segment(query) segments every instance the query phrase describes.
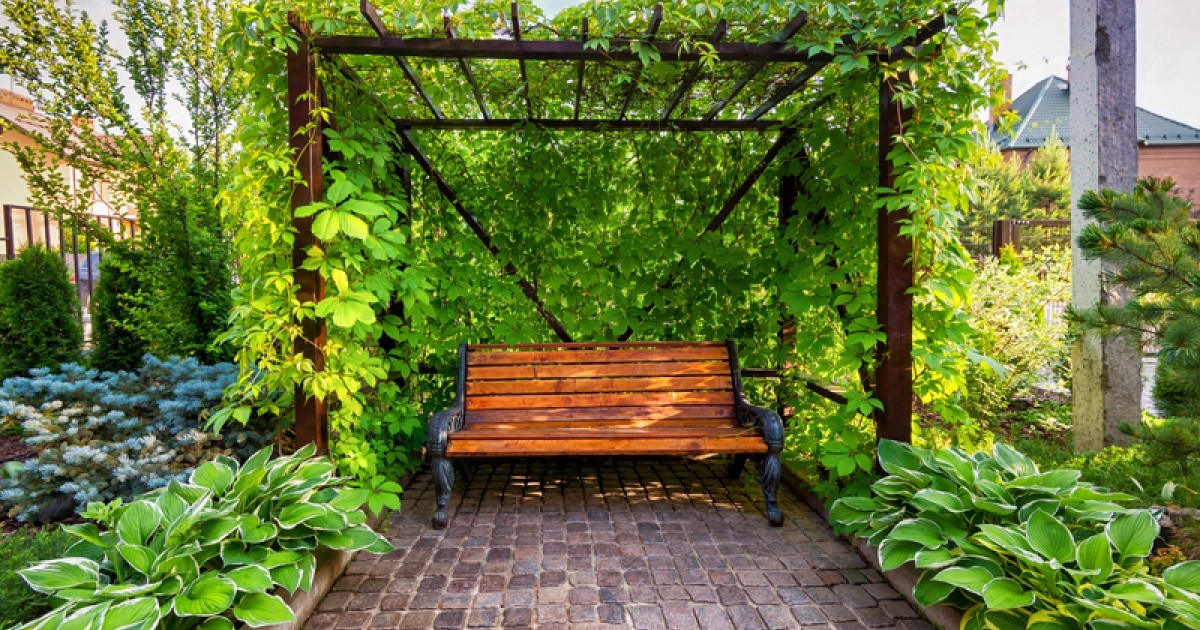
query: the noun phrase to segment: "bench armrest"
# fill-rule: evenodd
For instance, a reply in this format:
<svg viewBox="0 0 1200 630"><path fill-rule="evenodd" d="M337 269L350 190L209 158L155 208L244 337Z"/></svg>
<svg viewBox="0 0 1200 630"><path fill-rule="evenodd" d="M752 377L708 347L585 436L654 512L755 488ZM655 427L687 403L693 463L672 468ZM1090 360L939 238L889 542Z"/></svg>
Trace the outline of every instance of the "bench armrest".
<svg viewBox="0 0 1200 630"><path fill-rule="evenodd" d="M763 437L772 453L778 453L783 449L784 435L783 423L779 415L774 410L753 405L742 393L738 392L736 411L739 423L746 428L752 428L758 431Z"/></svg>
<svg viewBox="0 0 1200 630"><path fill-rule="evenodd" d="M444 457L450 435L462 428L465 417L465 390L467 345L464 341L458 348L456 389L455 398L450 408L433 414L430 418L426 444L426 454L427 458Z"/></svg>
<svg viewBox="0 0 1200 630"><path fill-rule="evenodd" d="M435 413L430 417L427 439L427 456L444 456L450 435L462 427L464 420L464 408L461 401L456 401L455 405L446 410Z"/></svg>

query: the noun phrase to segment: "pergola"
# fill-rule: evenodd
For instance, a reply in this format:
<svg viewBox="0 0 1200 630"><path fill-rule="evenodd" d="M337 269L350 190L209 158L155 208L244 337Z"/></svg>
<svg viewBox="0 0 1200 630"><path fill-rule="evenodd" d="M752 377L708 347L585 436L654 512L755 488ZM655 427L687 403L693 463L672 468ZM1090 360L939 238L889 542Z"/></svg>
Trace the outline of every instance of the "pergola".
<svg viewBox="0 0 1200 630"><path fill-rule="evenodd" d="M391 118L404 149L432 181L470 229L494 256L500 253L492 238L421 148L414 133L423 130L497 130L532 124L546 129L603 132L751 132L777 135L776 140L703 229L715 232L795 136L792 121L770 117L780 103L807 95L806 111L826 105L835 95L807 89L835 57L833 53L809 54L787 44L804 27L809 17L801 12L780 27L775 37L766 43L726 42L727 24L722 20L706 39L733 82L705 70L700 47L659 37L663 5L657 5L640 39L610 39L608 48L588 46L588 20L582 20L578 39L529 39L525 35L515 1L502 38L458 39L448 19L441 37L403 38L391 33L369 0L361 0L360 13L374 35L315 35L299 17L291 16L291 26L302 36L287 61L290 140L302 179L294 185L291 200L293 211L323 198L322 159L330 150L324 145L321 118L313 113L325 101L317 70L318 59L331 63L342 76L370 93L370 87L345 59L351 56L373 56L393 59L426 115ZM877 347L877 366L870 388L884 406L875 416L878 438L911 441L913 302L912 240L900 231L912 212L902 207L889 212L883 203L878 212L877 322L887 339ZM511 60L519 66L522 96L525 118L495 118L471 64L475 60ZM447 118L410 60L424 59L453 63L471 89L477 118ZM527 62L574 64L574 99L569 116L538 117L532 96ZM654 48L662 63L682 65L673 94L656 116L629 117L646 66L630 44ZM879 86L878 170L880 191L892 190L896 170L889 156L911 113L896 100L897 80L883 78ZM633 76L616 109L598 115L588 103L587 66L599 63L632 65ZM324 298L325 286L319 272L302 268L307 249L317 243L312 231L313 217L294 217L293 268L299 301L316 303ZM327 410L324 402L296 387L294 428L297 444L315 443L323 452L327 445ZM945 16L937 16L898 46L865 52L875 64L912 57L946 26ZM319 319L305 319L294 350L323 370L324 322ZM513 278L560 341L572 342L571 336L512 262L503 271ZM702 116L680 117L681 105L705 83L723 96L710 102ZM786 179L779 184L780 207L789 213L804 183ZM769 96L757 103L745 102L746 87L757 80L773 86ZM811 381L808 388L839 403L846 400L837 390ZM770 370L747 370L747 376L762 376ZM671 276L659 288L669 289L676 280ZM847 47L853 42L848 34L842 41Z"/></svg>

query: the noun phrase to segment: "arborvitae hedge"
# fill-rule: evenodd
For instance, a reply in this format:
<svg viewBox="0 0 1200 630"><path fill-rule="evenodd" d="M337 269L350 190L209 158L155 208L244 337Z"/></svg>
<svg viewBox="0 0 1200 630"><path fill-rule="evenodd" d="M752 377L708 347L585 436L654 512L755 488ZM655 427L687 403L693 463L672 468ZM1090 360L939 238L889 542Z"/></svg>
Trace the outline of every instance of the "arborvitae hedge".
<svg viewBox="0 0 1200 630"><path fill-rule="evenodd" d="M91 307L93 351L90 360L92 366L105 371L134 370L140 365L142 357L147 352L147 343L137 332L135 318L136 297L142 287L141 281L137 274L138 264L141 254L137 249L114 247L107 252L100 266L100 277L93 294Z"/></svg>
<svg viewBox="0 0 1200 630"><path fill-rule="evenodd" d="M78 360L82 345L82 329L79 317L79 302L75 287L71 284L67 267L61 256L39 245L33 245L22 250L17 258L0 265L0 379L22 374L30 369L40 367L55 367L61 363Z"/></svg>

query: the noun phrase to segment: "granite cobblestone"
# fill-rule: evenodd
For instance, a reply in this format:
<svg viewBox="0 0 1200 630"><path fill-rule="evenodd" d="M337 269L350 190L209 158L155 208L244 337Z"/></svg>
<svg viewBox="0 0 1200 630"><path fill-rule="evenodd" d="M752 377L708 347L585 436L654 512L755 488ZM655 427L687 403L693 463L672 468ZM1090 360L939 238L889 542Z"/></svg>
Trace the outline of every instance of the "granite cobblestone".
<svg viewBox="0 0 1200 630"><path fill-rule="evenodd" d="M634 628L652 630L791 628L928 630L931 626L790 490L781 487L779 501L788 517L782 528L769 528L764 517L760 489L750 473L738 480L727 480L721 462L678 459L580 459L572 460L495 460L476 463L456 487L450 527L440 531L429 527L434 493L427 473L416 477L406 489L403 508L387 523L387 534L397 550L384 556L358 555L305 624L311 630L346 628Z"/></svg>

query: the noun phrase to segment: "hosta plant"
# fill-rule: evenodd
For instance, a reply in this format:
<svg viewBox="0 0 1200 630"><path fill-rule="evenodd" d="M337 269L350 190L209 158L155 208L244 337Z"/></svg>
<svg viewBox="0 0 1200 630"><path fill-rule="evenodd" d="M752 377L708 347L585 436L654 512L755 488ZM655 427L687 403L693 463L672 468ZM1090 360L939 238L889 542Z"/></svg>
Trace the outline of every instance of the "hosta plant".
<svg viewBox="0 0 1200 630"><path fill-rule="evenodd" d="M1119 504L1130 498L1080 482L1078 470L1041 471L1027 456L1000 444L991 453L968 454L956 449L934 451L883 440L878 455L887 476L873 484L873 498L843 498L835 503L830 516L841 526L866 537L879 548L881 566L887 571L911 562L922 572L913 596L924 605L943 602L967 609L964 629L1007 628L1064 629L1139 628L1173 630L1200 626L1200 563L1184 563L1166 571L1160 579L1149 574L1145 560L1159 531L1155 515L1148 510L1127 510Z"/></svg>
<svg viewBox="0 0 1200 630"><path fill-rule="evenodd" d="M41 562L19 572L30 587L62 603L48 614L21 627L28 629L77 628L82 629L232 629L236 621L255 627L294 620L294 613L274 592L279 586L291 592L310 588L315 565L313 551L320 546L377 553L392 551L391 544L365 524L366 514L359 509L369 492L342 486L330 461L314 458L311 445L294 454L272 459L269 447L259 451L239 467L234 459L223 456L199 466L185 483L173 481L168 486L127 503L90 504L85 516L97 522L63 527L78 540L63 558Z"/></svg>

